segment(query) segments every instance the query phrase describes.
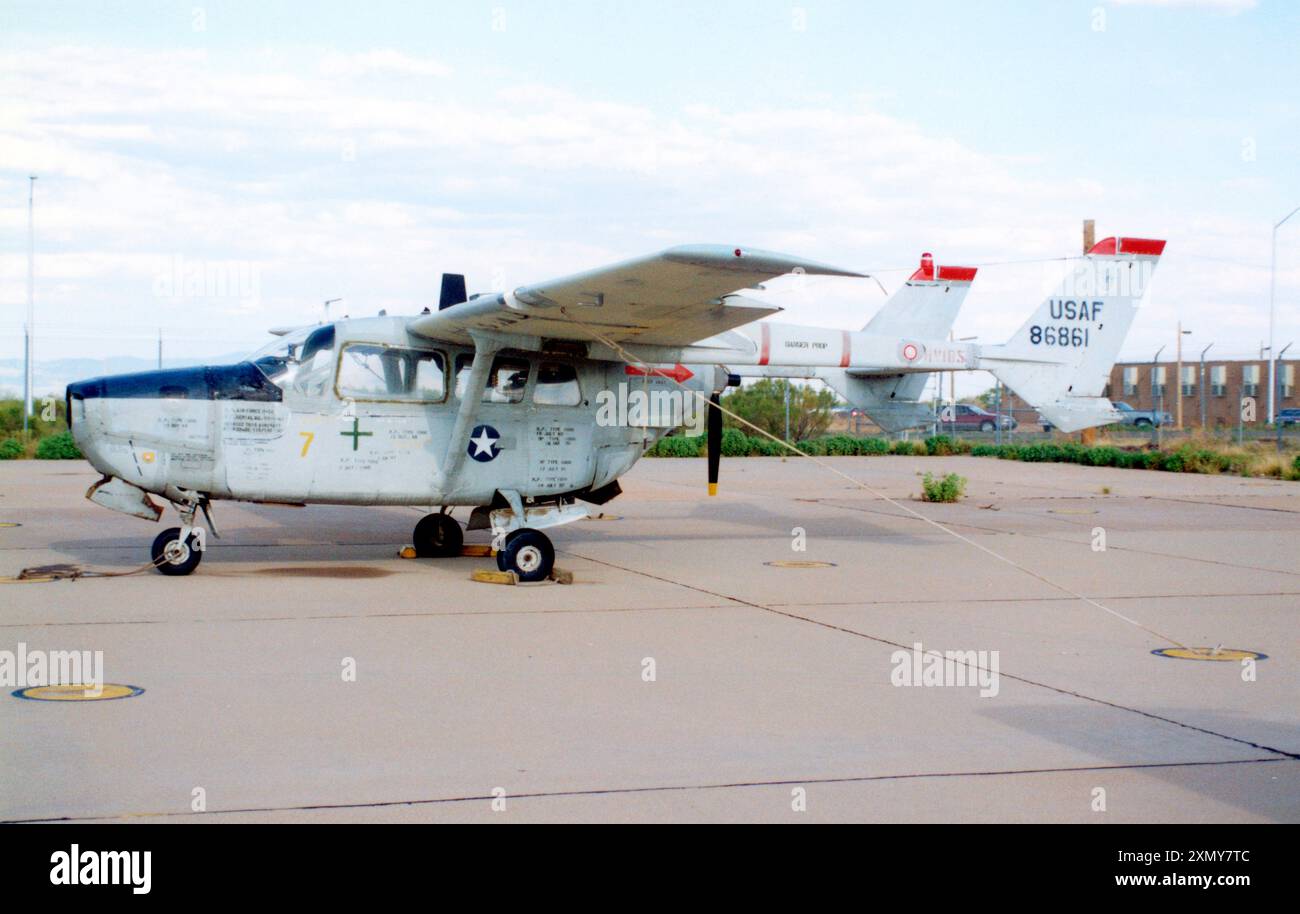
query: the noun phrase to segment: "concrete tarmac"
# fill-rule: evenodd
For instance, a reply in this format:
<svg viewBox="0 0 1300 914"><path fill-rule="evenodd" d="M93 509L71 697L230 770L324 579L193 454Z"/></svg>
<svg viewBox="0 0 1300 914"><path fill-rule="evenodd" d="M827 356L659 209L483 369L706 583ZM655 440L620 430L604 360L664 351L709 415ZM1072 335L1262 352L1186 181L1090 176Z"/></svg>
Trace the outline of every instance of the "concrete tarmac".
<svg viewBox="0 0 1300 914"><path fill-rule="evenodd" d="M642 460L600 518L549 531L576 583L501 587L468 579L493 559L404 560L396 556L422 512L406 508L277 507L218 502L213 513L220 532L191 578L140 575L0 585L0 651L102 650L107 681L145 689L137 698L43 703L0 694L0 821L303 821L1300 822L1300 483L960 458L833 458L833 466L960 534L957 538L806 460L724 459L720 496L706 498L703 460ZM163 526L113 513L82 498L97 476L84 462L0 462L0 526L0 551L0 577L54 562L124 572L148 560L148 544ZM927 651L997 651L976 660L997 694L969 684L895 685L917 642ZM1162 658L1151 651L1177 645L1253 650L1268 655L1254 665ZM958 472L971 481L960 505L916 502L924 472Z"/></svg>

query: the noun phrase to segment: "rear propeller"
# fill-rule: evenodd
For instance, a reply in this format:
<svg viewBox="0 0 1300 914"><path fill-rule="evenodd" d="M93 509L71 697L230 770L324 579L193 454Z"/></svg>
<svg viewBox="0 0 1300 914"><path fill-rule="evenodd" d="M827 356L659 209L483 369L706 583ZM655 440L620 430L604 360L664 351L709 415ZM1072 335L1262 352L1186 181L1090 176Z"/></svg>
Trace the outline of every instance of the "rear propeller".
<svg viewBox="0 0 1300 914"><path fill-rule="evenodd" d="M707 426L708 496L716 496L720 462L723 427L723 415L720 407L721 393L713 393L710 398L707 410Z"/></svg>

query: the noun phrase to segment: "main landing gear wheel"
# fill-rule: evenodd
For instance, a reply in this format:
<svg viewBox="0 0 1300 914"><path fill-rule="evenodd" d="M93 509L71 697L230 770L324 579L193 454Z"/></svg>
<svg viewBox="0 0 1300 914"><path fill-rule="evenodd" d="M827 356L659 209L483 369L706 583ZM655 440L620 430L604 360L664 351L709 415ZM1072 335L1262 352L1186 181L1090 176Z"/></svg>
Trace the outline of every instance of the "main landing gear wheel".
<svg viewBox="0 0 1300 914"><path fill-rule="evenodd" d="M157 535L150 550L157 572L169 576L183 576L192 573L198 566L202 558L202 551L199 547L199 535L193 531L185 541L180 540L181 528L170 528Z"/></svg>
<svg viewBox="0 0 1300 914"><path fill-rule="evenodd" d="M463 533L459 524L448 514L437 513L425 516L416 525L413 535L413 543L417 557L426 558L459 556L463 543Z"/></svg>
<svg viewBox="0 0 1300 914"><path fill-rule="evenodd" d="M530 529L520 529L507 536L505 548L497 552L497 564L500 571L513 571L521 582L535 582L545 580L549 577L554 566L554 547L548 538L541 532Z"/></svg>

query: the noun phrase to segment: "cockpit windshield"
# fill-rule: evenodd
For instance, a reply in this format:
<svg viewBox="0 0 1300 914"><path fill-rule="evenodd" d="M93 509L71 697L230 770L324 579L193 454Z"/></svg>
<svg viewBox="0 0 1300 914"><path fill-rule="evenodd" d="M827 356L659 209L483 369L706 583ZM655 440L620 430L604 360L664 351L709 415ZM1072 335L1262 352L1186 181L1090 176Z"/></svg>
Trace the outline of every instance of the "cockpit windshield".
<svg viewBox="0 0 1300 914"><path fill-rule="evenodd" d="M247 357L271 382L284 389L292 386L304 393L315 393L317 385L311 382L319 375L327 376L331 367L335 336L334 324L299 329L276 339Z"/></svg>

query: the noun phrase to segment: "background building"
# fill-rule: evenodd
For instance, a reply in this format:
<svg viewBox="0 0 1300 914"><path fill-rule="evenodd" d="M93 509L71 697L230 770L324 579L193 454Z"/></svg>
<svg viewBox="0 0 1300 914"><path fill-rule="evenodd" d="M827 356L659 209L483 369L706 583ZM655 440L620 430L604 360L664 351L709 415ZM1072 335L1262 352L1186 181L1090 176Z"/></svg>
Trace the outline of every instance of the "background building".
<svg viewBox="0 0 1300 914"><path fill-rule="evenodd" d="M1104 395L1114 401L1123 401L1138 410L1161 409L1177 419L1179 393L1182 398L1182 425L1188 428L1201 427L1203 412L1206 428L1234 427L1238 424L1239 404L1242 397L1254 397L1257 402L1257 424L1265 424L1268 418L1268 359L1206 359L1203 378L1200 361L1183 361L1181 378L1176 378L1177 364L1173 362L1121 362L1114 365ZM1297 360L1286 359L1278 362L1279 397L1275 405L1278 410L1300 407L1296 389ZM1004 410L1009 410L1022 422L1038 420L1030 405L1005 389L1003 395Z"/></svg>

